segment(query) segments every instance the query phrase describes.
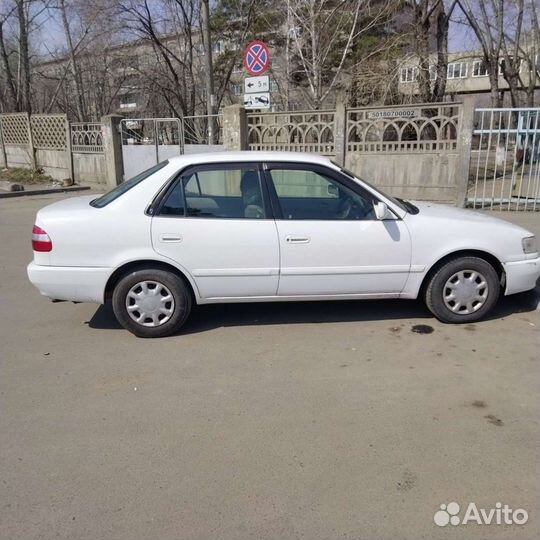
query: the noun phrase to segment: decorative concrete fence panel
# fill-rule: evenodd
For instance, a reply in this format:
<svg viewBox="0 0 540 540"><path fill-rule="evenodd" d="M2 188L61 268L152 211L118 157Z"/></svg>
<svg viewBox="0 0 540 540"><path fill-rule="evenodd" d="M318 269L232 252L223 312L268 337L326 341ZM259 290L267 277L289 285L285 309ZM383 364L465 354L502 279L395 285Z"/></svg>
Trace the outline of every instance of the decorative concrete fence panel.
<svg viewBox="0 0 540 540"><path fill-rule="evenodd" d="M458 141L460 104L441 104L400 107L347 109L345 166L360 176L393 195L411 199L456 202L459 190L457 169L459 162Z"/></svg>
<svg viewBox="0 0 540 540"><path fill-rule="evenodd" d="M73 168L73 177L75 182L79 183L88 184L105 185L107 182L107 170L104 152L102 125L101 123L70 123L70 134Z"/></svg>
<svg viewBox="0 0 540 540"><path fill-rule="evenodd" d="M248 125L247 130L248 144L249 150L284 151L293 151L322 154L328 156L335 156L335 140L334 129L335 111L295 111L289 112L248 114Z"/></svg>
<svg viewBox="0 0 540 540"><path fill-rule="evenodd" d="M71 179L72 175L71 159L68 136L68 123L66 114L36 114L30 116L32 141L35 153L35 161L36 167L42 169L44 173L57 180Z"/></svg>
<svg viewBox="0 0 540 540"><path fill-rule="evenodd" d="M2 147L1 158L4 166L14 168L29 168L33 166L33 152L31 142L31 136L29 118L28 113L16 113L12 114L0 114L0 127Z"/></svg>
<svg viewBox="0 0 540 540"><path fill-rule="evenodd" d="M250 150L273 150L318 153L332 158L355 173L392 194L406 198L456 202L460 195L460 184L462 180L458 174L459 154L459 137L461 104L450 103L377 108L347 109L339 104L335 111L308 111L276 113L247 113L247 145Z"/></svg>

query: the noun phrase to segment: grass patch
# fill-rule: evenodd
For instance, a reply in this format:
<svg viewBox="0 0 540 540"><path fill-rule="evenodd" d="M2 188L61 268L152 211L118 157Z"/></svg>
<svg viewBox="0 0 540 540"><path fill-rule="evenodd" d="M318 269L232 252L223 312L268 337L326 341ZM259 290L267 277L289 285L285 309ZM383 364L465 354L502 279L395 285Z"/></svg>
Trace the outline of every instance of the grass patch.
<svg viewBox="0 0 540 540"><path fill-rule="evenodd" d="M39 169L35 170L23 168L11 168L7 169L0 169L0 180L5 180L16 183L23 184L49 184L54 181L51 176L44 174L43 170Z"/></svg>

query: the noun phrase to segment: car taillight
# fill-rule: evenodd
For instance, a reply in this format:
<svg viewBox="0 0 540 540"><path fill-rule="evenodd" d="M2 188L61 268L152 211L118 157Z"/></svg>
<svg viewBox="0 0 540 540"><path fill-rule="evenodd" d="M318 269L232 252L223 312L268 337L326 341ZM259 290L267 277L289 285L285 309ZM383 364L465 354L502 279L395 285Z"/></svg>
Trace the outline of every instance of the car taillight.
<svg viewBox="0 0 540 540"><path fill-rule="evenodd" d="M32 247L34 251L41 252L49 252L53 249L52 242L46 231L34 225L32 232Z"/></svg>

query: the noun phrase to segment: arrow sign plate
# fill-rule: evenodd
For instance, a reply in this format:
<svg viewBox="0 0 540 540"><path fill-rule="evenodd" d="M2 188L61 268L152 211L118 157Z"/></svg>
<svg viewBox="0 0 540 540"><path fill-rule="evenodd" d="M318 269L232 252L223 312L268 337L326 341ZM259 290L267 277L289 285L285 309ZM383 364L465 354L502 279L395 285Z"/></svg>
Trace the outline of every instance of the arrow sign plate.
<svg viewBox="0 0 540 540"><path fill-rule="evenodd" d="M264 76L252 77L248 77L244 79L245 94L254 93L269 92L270 89L269 76L265 75Z"/></svg>

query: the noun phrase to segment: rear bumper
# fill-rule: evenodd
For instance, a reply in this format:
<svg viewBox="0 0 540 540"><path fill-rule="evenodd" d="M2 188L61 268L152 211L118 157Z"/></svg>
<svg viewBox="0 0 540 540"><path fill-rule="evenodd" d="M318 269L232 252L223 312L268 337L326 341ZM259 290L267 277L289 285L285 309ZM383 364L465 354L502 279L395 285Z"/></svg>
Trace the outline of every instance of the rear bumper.
<svg viewBox="0 0 540 540"><path fill-rule="evenodd" d="M79 302L103 303L106 284L113 271L112 268L59 267L51 266L41 266L32 262L27 266L27 271L30 282L38 289L41 294L51 299Z"/></svg>
<svg viewBox="0 0 540 540"><path fill-rule="evenodd" d="M537 280L540 276L540 256L538 258L505 263L504 264L504 268L506 275L506 285L505 294L508 295L530 290L535 288Z"/></svg>

